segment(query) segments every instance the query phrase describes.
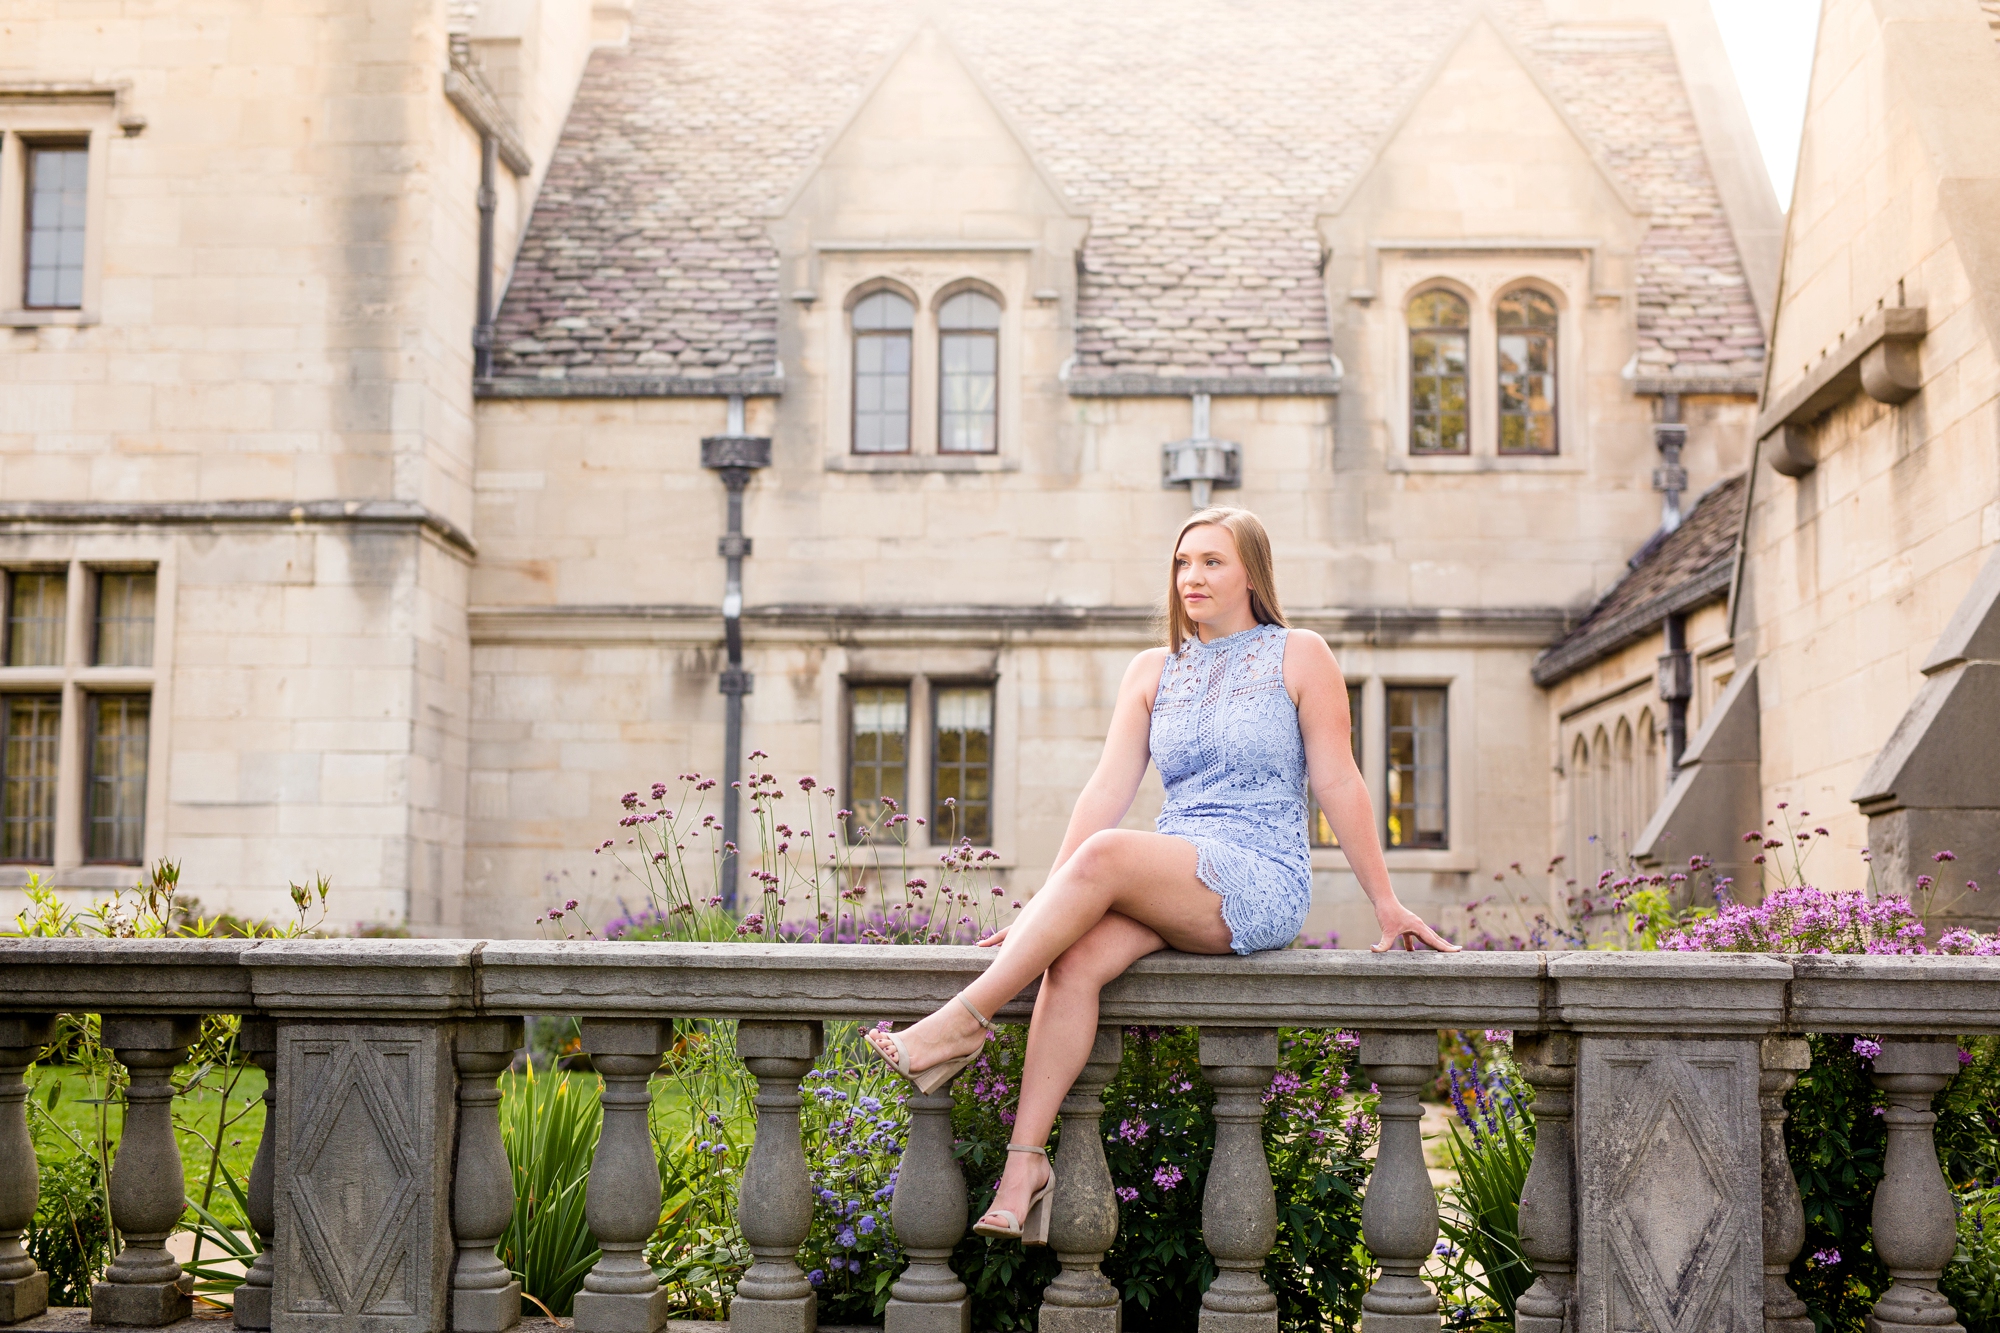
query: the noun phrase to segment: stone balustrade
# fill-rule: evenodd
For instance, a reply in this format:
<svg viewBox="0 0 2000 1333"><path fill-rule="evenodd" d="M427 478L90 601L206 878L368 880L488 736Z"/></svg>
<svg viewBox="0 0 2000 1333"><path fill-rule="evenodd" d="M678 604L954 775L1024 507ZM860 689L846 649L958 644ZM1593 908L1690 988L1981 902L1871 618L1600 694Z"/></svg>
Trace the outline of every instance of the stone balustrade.
<svg viewBox="0 0 2000 1333"><path fill-rule="evenodd" d="M169 1077L204 1013L244 1014L243 1053L270 1074L267 1123L249 1185L250 1223L267 1248L237 1296L235 1326L284 1333L501 1333L518 1320L518 1289L492 1252L512 1201L494 1090L530 1014L576 1016L603 1082L604 1123L585 1206L601 1255L576 1303L578 1333L656 1333L667 1309L642 1250L660 1212L645 1088L679 1019L739 1018L739 1052L758 1082L756 1142L742 1182L738 1218L755 1258L732 1307L739 1333L812 1333L818 1310L795 1257L812 1212L799 1131L799 1088L830 1020L914 1019L949 999L991 960L975 948L484 941L23 941L0 941L0 1323L31 1317L46 1305L46 1281L20 1247L37 1181L20 1080L58 1013L100 1013L106 1042L131 1073L125 1128L109 1191L123 1247L91 1298L96 1323L157 1327L186 1315L186 1286L162 1244L180 1212L184 1181L168 1115ZM1955 1035L2000 1030L2000 959L1591 953L1415 955L1295 951L1244 958L1155 955L1104 991L1099 1041L1062 1114L1069 1146L1056 1154L1051 1240L1062 1265L1040 1315L1051 1333L1117 1333L1118 1298L1097 1265L1115 1239L1117 1211L1096 1122L1127 1024L1199 1025L1201 1065L1217 1091L1217 1135L1203 1208L1203 1238L1219 1268L1199 1315L1203 1333L1277 1333L1277 1305L1259 1274L1275 1234L1275 1205L1258 1127L1280 1026L1357 1029L1363 1066L1381 1093L1382 1142L1363 1208L1364 1236L1382 1271L1364 1300L1364 1333L1436 1331L1439 1302L1421 1273L1437 1233L1437 1208L1417 1137L1416 1091L1434 1074L1437 1028L1511 1028L1524 1077L1536 1088L1540 1130L1521 1204L1521 1245L1536 1274L1517 1314L1521 1333L1798 1333L1810 1325L1784 1277L1804 1238L1798 1196L1782 1147L1783 1095L1805 1063L1803 1032L1865 1032L1883 1040L1873 1075L1889 1101L1886 1175L1875 1199L1875 1246L1895 1280L1870 1321L1882 1333L1955 1327L1936 1282L1953 1249L1954 1215L1932 1140L1931 1099L1957 1069ZM946 1261L969 1224L945 1096L915 1097L892 1217L910 1260L887 1309L888 1333L969 1333L969 1298ZM1001 1009L1001 1020L1025 1019L1032 991Z"/></svg>

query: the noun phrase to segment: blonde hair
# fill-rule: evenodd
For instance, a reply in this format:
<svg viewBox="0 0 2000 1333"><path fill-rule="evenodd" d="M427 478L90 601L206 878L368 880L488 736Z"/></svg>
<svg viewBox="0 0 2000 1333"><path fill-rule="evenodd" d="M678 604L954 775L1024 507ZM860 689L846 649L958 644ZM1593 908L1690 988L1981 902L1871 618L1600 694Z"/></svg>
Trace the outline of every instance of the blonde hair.
<svg viewBox="0 0 2000 1333"><path fill-rule="evenodd" d="M1166 620L1169 654L1178 654L1185 640L1199 636L1179 596L1174 562L1185 535L1193 528L1209 525L1220 526L1231 534L1246 571L1252 615L1259 624L1288 625L1275 589L1274 566L1268 533L1254 512L1231 507L1211 507L1194 513L1179 527L1170 554Z"/></svg>

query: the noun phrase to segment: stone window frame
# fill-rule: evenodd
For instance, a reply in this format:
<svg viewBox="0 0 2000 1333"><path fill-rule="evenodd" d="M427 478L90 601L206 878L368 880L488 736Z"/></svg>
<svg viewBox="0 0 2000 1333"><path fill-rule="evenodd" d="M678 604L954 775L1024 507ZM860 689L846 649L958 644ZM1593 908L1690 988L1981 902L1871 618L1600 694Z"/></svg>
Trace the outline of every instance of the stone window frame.
<svg viewBox="0 0 2000 1333"><path fill-rule="evenodd" d="M1474 296L1459 284L1438 279L1418 286L1406 295L1402 304L1404 343L1404 383L1406 396L1404 405L1405 449L1413 457L1469 457L1471 453L1474 384L1471 351L1474 334ZM1463 328L1466 345L1464 388L1466 427L1466 449L1418 450L1416 446L1416 391L1417 367L1413 343L1421 333L1452 332L1452 327L1441 325L1411 325L1410 308L1421 298L1436 293L1450 294L1463 302L1466 308L1466 322Z"/></svg>
<svg viewBox="0 0 2000 1333"><path fill-rule="evenodd" d="M844 377L847 395L847 426L846 451L850 456L867 459L908 457L918 452L918 347L924 335L924 308L921 299L907 285L889 278L875 278L861 284L851 291L844 302L842 314L847 354ZM906 441L903 450L863 451L859 449L859 407L860 346L863 338L875 336L872 332L855 328L855 315L860 306L871 298L886 293L893 294L908 302L911 308L911 326L908 332L910 363L907 374Z"/></svg>
<svg viewBox="0 0 2000 1333"><path fill-rule="evenodd" d="M1496 452L1507 457L1560 457L1567 423L1561 403L1566 382L1562 360L1564 348L1561 298L1531 279L1510 283L1494 296L1492 313L1495 350L1494 383L1496 414ZM1505 372L1499 360L1498 349L1503 334L1499 323L1503 306L1509 299L1522 294L1540 296L1553 306L1556 318L1555 327L1522 326L1526 337L1546 337L1552 341L1554 355L1549 373L1555 384L1549 411L1550 424L1554 434L1554 448L1542 450L1507 451L1503 450L1505 429L1504 408L1501 404L1501 380Z"/></svg>
<svg viewBox="0 0 2000 1333"><path fill-rule="evenodd" d="M1477 815L1482 795L1474 786L1479 760L1479 721L1473 702L1481 660L1480 651L1448 648L1379 650L1361 646L1335 645L1347 684L1360 688L1361 774L1369 795L1384 858L1391 873L1464 873L1479 869ZM1446 689L1447 793L1447 847L1388 847L1383 835L1387 790L1387 691L1400 686L1435 686ZM1349 872L1345 854L1337 847L1314 845L1307 838L1314 871Z"/></svg>
<svg viewBox="0 0 2000 1333"><path fill-rule="evenodd" d="M908 684L911 689L912 734L908 759L912 771L909 814L926 818L925 827L913 830L908 853L911 866L934 858L943 845L930 837L933 703L933 687L984 684L993 688L993 765L991 777L990 842L980 849L995 851L997 858L980 863L987 869L1005 873L1019 865L1018 811L1021 799L1018 748L1025 738L1020 700L1020 674L1009 669L1006 651L997 648L879 641L871 638L832 649L819 676L818 709L825 723L818 727L820 771L836 775L837 805L847 805L849 689L856 684ZM893 872L904 855L893 842L883 841L868 849L854 849L853 865Z"/></svg>
<svg viewBox="0 0 2000 1333"><path fill-rule="evenodd" d="M11 94L0 98L0 327L90 326L102 321L104 242L106 228L110 146L118 136L116 90L98 91L64 91L38 95ZM88 152L82 305L74 308L28 308L25 301L28 149L35 146L81 145Z"/></svg>
<svg viewBox="0 0 2000 1333"><path fill-rule="evenodd" d="M1446 852L1452 849L1454 803L1452 787L1457 765L1453 762L1452 693L1449 683L1393 679L1384 682L1382 724L1384 747L1384 794L1382 804L1377 811L1378 831L1384 850ZM1389 826L1395 811L1386 785L1390 767L1388 754L1393 727L1388 708L1388 697L1397 692L1442 695L1442 780L1443 827L1438 842L1410 842L1397 847L1391 844Z"/></svg>
<svg viewBox="0 0 2000 1333"><path fill-rule="evenodd" d="M995 835L978 848L988 851L998 839L1002 801L999 785L1002 726L999 677L991 674L966 674L947 672L887 675L870 672L840 674L840 760L836 770L841 776L840 805L848 804L846 784L852 774L852 702L855 689L886 686L906 688L908 704L905 756L905 796L901 811L912 819L923 818L925 825L908 829L910 852L944 847L949 840L935 832L933 803L936 768L937 697L939 690L983 685L994 694L990 739L992 758L989 779L989 832ZM871 838L871 846L894 855L898 850L892 837Z"/></svg>
<svg viewBox="0 0 2000 1333"><path fill-rule="evenodd" d="M1480 250L1456 253L1446 244L1436 249L1382 257L1382 336L1377 344L1390 371L1382 416L1390 434L1385 464L1389 471L1420 472L1546 471L1578 473L1587 469L1589 438L1582 394L1585 366L1582 339L1592 259L1586 250ZM1412 368L1407 312L1411 300L1432 289L1449 289L1470 303L1469 387L1470 452L1455 454L1421 454L1411 452ZM1553 300L1557 310L1556 405L1558 448L1553 454L1500 454L1497 304L1506 294L1523 289L1532 289Z"/></svg>
<svg viewBox="0 0 2000 1333"><path fill-rule="evenodd" d="M926 807L923 812L929 821L930 845L940 847L951 845L956 841L942 819L938 804L939 771L943 762L938 754L940 729L940 696L947 690L984 690L989 697L986 819L988 838L973 844L981 849L990 848L996 826L998 756L1000 736L997 681L991 677L960 678L948 676L926 676L925 680L928 710L924 741L926 750Z"/></svg>
<svg viewBox="0 0 2000 1333"><path fill-rule="evenodd" d="M1558 789L1555 813L1561 832L1558 849L1566 856L1562 879L1575 878L1577 891L1594 888L1601 870L1621 867L1672 779L1666 770L1665 717L1651 678L1641 676L1566 713L1558 722ZM1631 824L1624 829L1586 828L1586 823L1605 824L1609 819ZM1587 771L1578 773L1579 755ZM1647 746L1649 723L1652 745Z"/></svg>
<svg viewBox="0 0 2000 1333"><path fill-rule="evenodd" d="M1009 307L1004 295L996 286L981 279L967 277L958 279L944 285L933 294L929 303L931 333L935 341L936 415L934 450L938 457L991 457L1000 454L1006 417L1001 409L1008 364L1004 344ZM940 322L944 306L966 292L986 296L998 306L999 318L988 335L993 342L995 356L994 447L987 450L948 450L944 449L945 383L944 343L948 333Z"/></svg>
<svg viewBox="0 0 2000 1333"><path fill-rule="evenodd" d="M895 265L893 273L872 265L846 285L826 342L827 421L846 423L827 435L825 466L829 472L1007 472L1021 470L1019 433L1022 353L1025 267L1017 274L1007 267L1014 247L995 248L990 272L978 272L979 258L968 264L953 253L959 249L984 256L983 247L971 243L950 249L914 248L907 255L913 262ZM854 452L854 340L850 311L862 300L883 288L896 291L914 304L911 439L908 453L871 454ZM941 452L941 342L936 313L946 299L970 288L994 299L1002 308L997 340L996 450L979 453ZM891 250L865 252L878 261ZM951 259L939 264L932 255L954 254Z"/></svg>
<svg viewBox="0 0 2000 1333"><path fill-rule="evenodd" d="M164 855L169 798L171 691L173 651L174 562L169 544L145 533L65 535L58 532L0 541L0 572L66 572L64 650L60 666L0 667L0 694L55 694L61 696L55 848L52 863L0 863L0 888L20 888L32 874L53 888L101 891L129 887L138 872ZM144 824L140 863L88 861L86 855L89 771L89 703L94 696L114 694L149 696ZM89 664L94 653L98 573L150 570L155 576L154 658L151 667L100 667Z"/></svg>

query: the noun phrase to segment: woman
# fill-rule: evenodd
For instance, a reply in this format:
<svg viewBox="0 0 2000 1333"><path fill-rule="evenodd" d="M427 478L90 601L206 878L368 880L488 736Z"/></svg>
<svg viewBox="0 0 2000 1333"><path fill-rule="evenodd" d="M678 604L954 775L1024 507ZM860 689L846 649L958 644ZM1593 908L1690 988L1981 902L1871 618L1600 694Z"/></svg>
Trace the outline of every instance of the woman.
<svg viewBox="0 0 2000 1333"><path fill-rule="evenodd" d="M1168 646L1140 653L1124 674L1101 761L1079 797L1050 877L1012 924L983 943L999 950L990 968L951 1003L902 1032L869 1034L878 1054L928 1092L975 1058L993 1012L1041 974L1043 980L1032 1017L1012 1144L992 1208L974 1226L980 1234L1046 1243L1051 1168L1044 1147L1058 1110L1095 1040L1100 988L1138 959L1165 948L1200 954L1249 953L1284 947L1296 938L1312 900L1304 795L1309 783L1383 929L1376 952L1418 940L1437 950L1455 950L1397 899L1389 881L1366 788L1351 755L1346 686L1327 643L1315 633L1288 631L1275 589L1268 535L1253 513L1211 507L1186 520L1174 546L1168 597ZM1168 794L1153 833L1120 828L1150 760L1160 771Z"/></svg>

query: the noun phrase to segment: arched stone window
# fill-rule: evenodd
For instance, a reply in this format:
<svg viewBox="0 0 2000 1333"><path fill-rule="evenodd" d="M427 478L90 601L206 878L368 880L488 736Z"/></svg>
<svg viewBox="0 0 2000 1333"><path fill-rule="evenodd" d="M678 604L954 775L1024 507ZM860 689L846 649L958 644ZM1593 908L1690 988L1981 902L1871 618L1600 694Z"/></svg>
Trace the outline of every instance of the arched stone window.
<svg viewBox="0 0 2000 1333"><path fill-rule="evenodd" d="M945 453L993 453L998 447L997 419L998 359L1000 306L993 298L977 290L964 290L946 300L938 309L939 347L939 451Z"/></svg>
<svg viewBox="0 0 2000 1333"><path fill-rule="evenodd" d="M1592 803L1595 825L1587 832L1596 838L1586 887L1594 889L1597 876L1605 870L1613 868L1612 852L1614 832L1609 826L1615 816L1611 741L1607 732L1601 725L1592 737Z"/></svg>
<svg viewBox="0 0 2000 1333"><path fill-rule="evenodd" d="M1642 829L1650 821L1662 798L1661 780L1663 775L1664 761L1658 729L1650 710L1643 710L1640 716L1639 732L1641 753L1640 768L1640 804L1639 821Z"/></svg>
<svg viewBox="0 0 2000 1333"><path fill-rule="evenodd" d="M909 300L895 291L881 290L864 297L853 307L853 453L904 453L910 451L912 334L915 309Z"/></svg>
<svg viewBox="0 0 2000 1333"><path fill-rule="evenodd" d="M1579 734L1573 743L1568 774L1571 802L1570 873L1582 887L1595 880L1595 857L1590 839L1595 832L1596 816L1589 746L1585 737Z"/></svg>
<svg viewBox="0 0 2000 1333"><path fill-rule="evenodd" d="M1496 305L1500 454L1555 454L1558 450L1556 404L1557 310L1553 300L1538 290L1523 288L1505 294Z"/></svg>
<svg viewBox="0 0 2000 1333"><path fill-rule="evenodd" d="M1433 289L1419 293L1409 303L1406 313L1410 343L1411 453L1420 455L1469 454L1468 377L1469 308L1464 298L1449 290Z"/></svg>
<svg viewBox="0 0 2000 1333"><path fill-rule="evenodd" d="M1634 734L1629 722L1621 718L1614 732L1615 792L1616 807L1611 835L1614 849L1619 855L1629 850L1635 840L1637 829L1634 813L1638 803L1638 775L1635 759Z"/></svg>

